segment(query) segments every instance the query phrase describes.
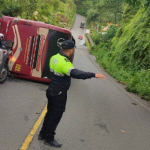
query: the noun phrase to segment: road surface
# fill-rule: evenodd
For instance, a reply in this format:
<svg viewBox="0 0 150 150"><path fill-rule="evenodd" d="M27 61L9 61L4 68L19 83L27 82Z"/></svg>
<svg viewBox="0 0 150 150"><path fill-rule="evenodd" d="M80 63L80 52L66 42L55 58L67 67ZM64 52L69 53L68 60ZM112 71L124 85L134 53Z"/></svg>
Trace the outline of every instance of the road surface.
<svg viewBox="0 0 150 150"><path fill-rule="evenodd" d="M74 64L76 68L86 71L101 73L105 74L107 78L106 80L95 79L85 80L79 80L73 79L68 95L67 108L57 129L56 139L64 145L59 150L150 150L150 105L136 96L125 91L124 87L118 83L97 65L94 57L89 54L87 48L83 45L85 41L80 41L78 38L79 35L84 35L84 30L80 28L80 22L86 19L78 14L77 16L72 31L73 34L77 42L77 46L75 54ZM25 138L29 135L30 131L39 117L45 106L47 101L45 95L46 85L15 79L9 79L6 83L0 86L0 150L18 150L24 142ZM38 134L41 126L41 124L27 150L52 150L57 149L44 145L44 141L38 141Z"/></svg>

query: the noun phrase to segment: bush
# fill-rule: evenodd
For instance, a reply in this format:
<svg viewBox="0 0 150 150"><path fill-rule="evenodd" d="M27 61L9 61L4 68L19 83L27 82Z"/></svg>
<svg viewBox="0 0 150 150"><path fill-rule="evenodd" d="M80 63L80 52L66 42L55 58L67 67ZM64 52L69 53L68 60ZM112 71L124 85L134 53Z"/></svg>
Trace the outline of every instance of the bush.
<svg viewBox="0 0 150 150"><path fill-rule="evenodd" d="M14 17L18 15L20 12L21 14L22 9L21 5L17 3L12 3L14 4L8 3L6 6L5 4L2 10L2 14L9 16L13 16Z"/></svg>
<svg viewBox="0 0 150 150"><path fill-rule="evenodd" d="M92 34L91 35L91 36L95 44L98 45L102 39L102 34L100 33L96 33L96 32Z"/></svg>
<svg viewBox="0 0 150 150"><path fill-rule="evenodd" d="M53 4L55 9L57 9L59 6L59 0L54 0Z"/></svg>
<svg viewBox="0 0 150 150"><path fill-rule="evenodd" d="M115 36L117 31L118 27L114 26L116 25L111 25L109 29L105 35L104 38L104 40L108 42L109 41Z"/></svg>

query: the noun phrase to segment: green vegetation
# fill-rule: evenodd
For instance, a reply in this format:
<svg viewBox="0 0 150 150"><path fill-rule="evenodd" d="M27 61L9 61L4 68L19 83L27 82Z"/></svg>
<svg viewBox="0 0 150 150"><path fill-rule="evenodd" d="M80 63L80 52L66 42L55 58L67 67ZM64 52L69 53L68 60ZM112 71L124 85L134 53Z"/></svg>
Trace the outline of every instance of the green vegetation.
<svg viewBox="0 0 150 150"><path fill-rule="evenodd" d="M77 8L77 13L81 14L85 16L87 16L88 23L94 23L98 22L101 23L105 23L109 21L113 22L118 23L119 19L120 21L122 11L122 7L121 7L123 2L121 1L123 0L85 0L79 1L81 0L75 0L75 4L77 5L78 9Z"/></svg>
<svg viewBox="0 0 150 150"><path fill-rule="evenodd" d="M95 47L91 49L91 53L97 57L97 62L108 72L120 82L127 85L127 90L136 93L140 96L145 99L150 100L150 39L150 0L123 0L119 1L115 0L110 1L108 8L108 0L100 0L102 1L97 1L96 5L92 9L87 11L86 15L91 26L90 27L92 32L91 36L94 41L96 45ZM110 26L108 31L104 34L101 32L97 32L97 30L92 27L94 23L107 26L106 21L110 21L113 23L119 23L119 28L114 25ZM115 10L111 7L115 4L113 3L111 4L112 1L116 1ZM100 11L104 11L102 15L97 15ZM117 13L117 17L115 17L115 11L116 8Z"/></svg>
<svg viewBox="0 0 150 150"><path fill-rule="evenodd" d="M0 0L0 12L4 15L16 17L38 21L41 21L52 24L52 25L56 25L61 27L70 28L75 18L76 12L76 7L74 3L74 0Z"/></svg>

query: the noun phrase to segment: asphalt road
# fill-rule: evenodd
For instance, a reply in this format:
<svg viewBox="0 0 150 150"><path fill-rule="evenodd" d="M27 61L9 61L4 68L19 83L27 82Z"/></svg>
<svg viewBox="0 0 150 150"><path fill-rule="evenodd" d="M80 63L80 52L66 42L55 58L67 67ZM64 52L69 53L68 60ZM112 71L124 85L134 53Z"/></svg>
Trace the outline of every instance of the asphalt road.
<svg viewBox="0 0 150 150"><path fill-rule="evenodd" d="M61 150L150 150L150 105L136 96L125 91L124 86L118 83L97 65L94 57L89 54L87 48L83 46L84 42L78 39L78 35L84 35L84 30L80 28L80 22L86 19L77 14L76 20L72 29L72 32L77 41L77 45L74 62L75 67L81 70L93 72L100 72L106 75L107 79L105 80L96 79L84 80L79 80L73 79L72 84L68 93L68 99L66 111L57 129L56 139L63 144ZM0 86L0 150L15 150L19 149L40 115L46 104L45 90L48 86L42 84L34 83L17 79L9 79L6 83ZM29 150L51 150L56 149L45 145L43 141L38 141L37 138L41 125L34 137L34 138L28 149Z"/></svg>

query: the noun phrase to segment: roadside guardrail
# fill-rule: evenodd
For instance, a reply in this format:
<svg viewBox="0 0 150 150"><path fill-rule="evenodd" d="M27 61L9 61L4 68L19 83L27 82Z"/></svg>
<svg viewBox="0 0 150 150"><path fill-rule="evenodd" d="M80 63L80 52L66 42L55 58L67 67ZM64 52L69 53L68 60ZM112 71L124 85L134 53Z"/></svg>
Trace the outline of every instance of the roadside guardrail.
<svg viewBox="0 0 150 150"><path fill-rule="evenodd" d="M88 41L93 48L95 45L92 39L89 34L90 33L86 33L85 36L86 36Z"/></svg>

